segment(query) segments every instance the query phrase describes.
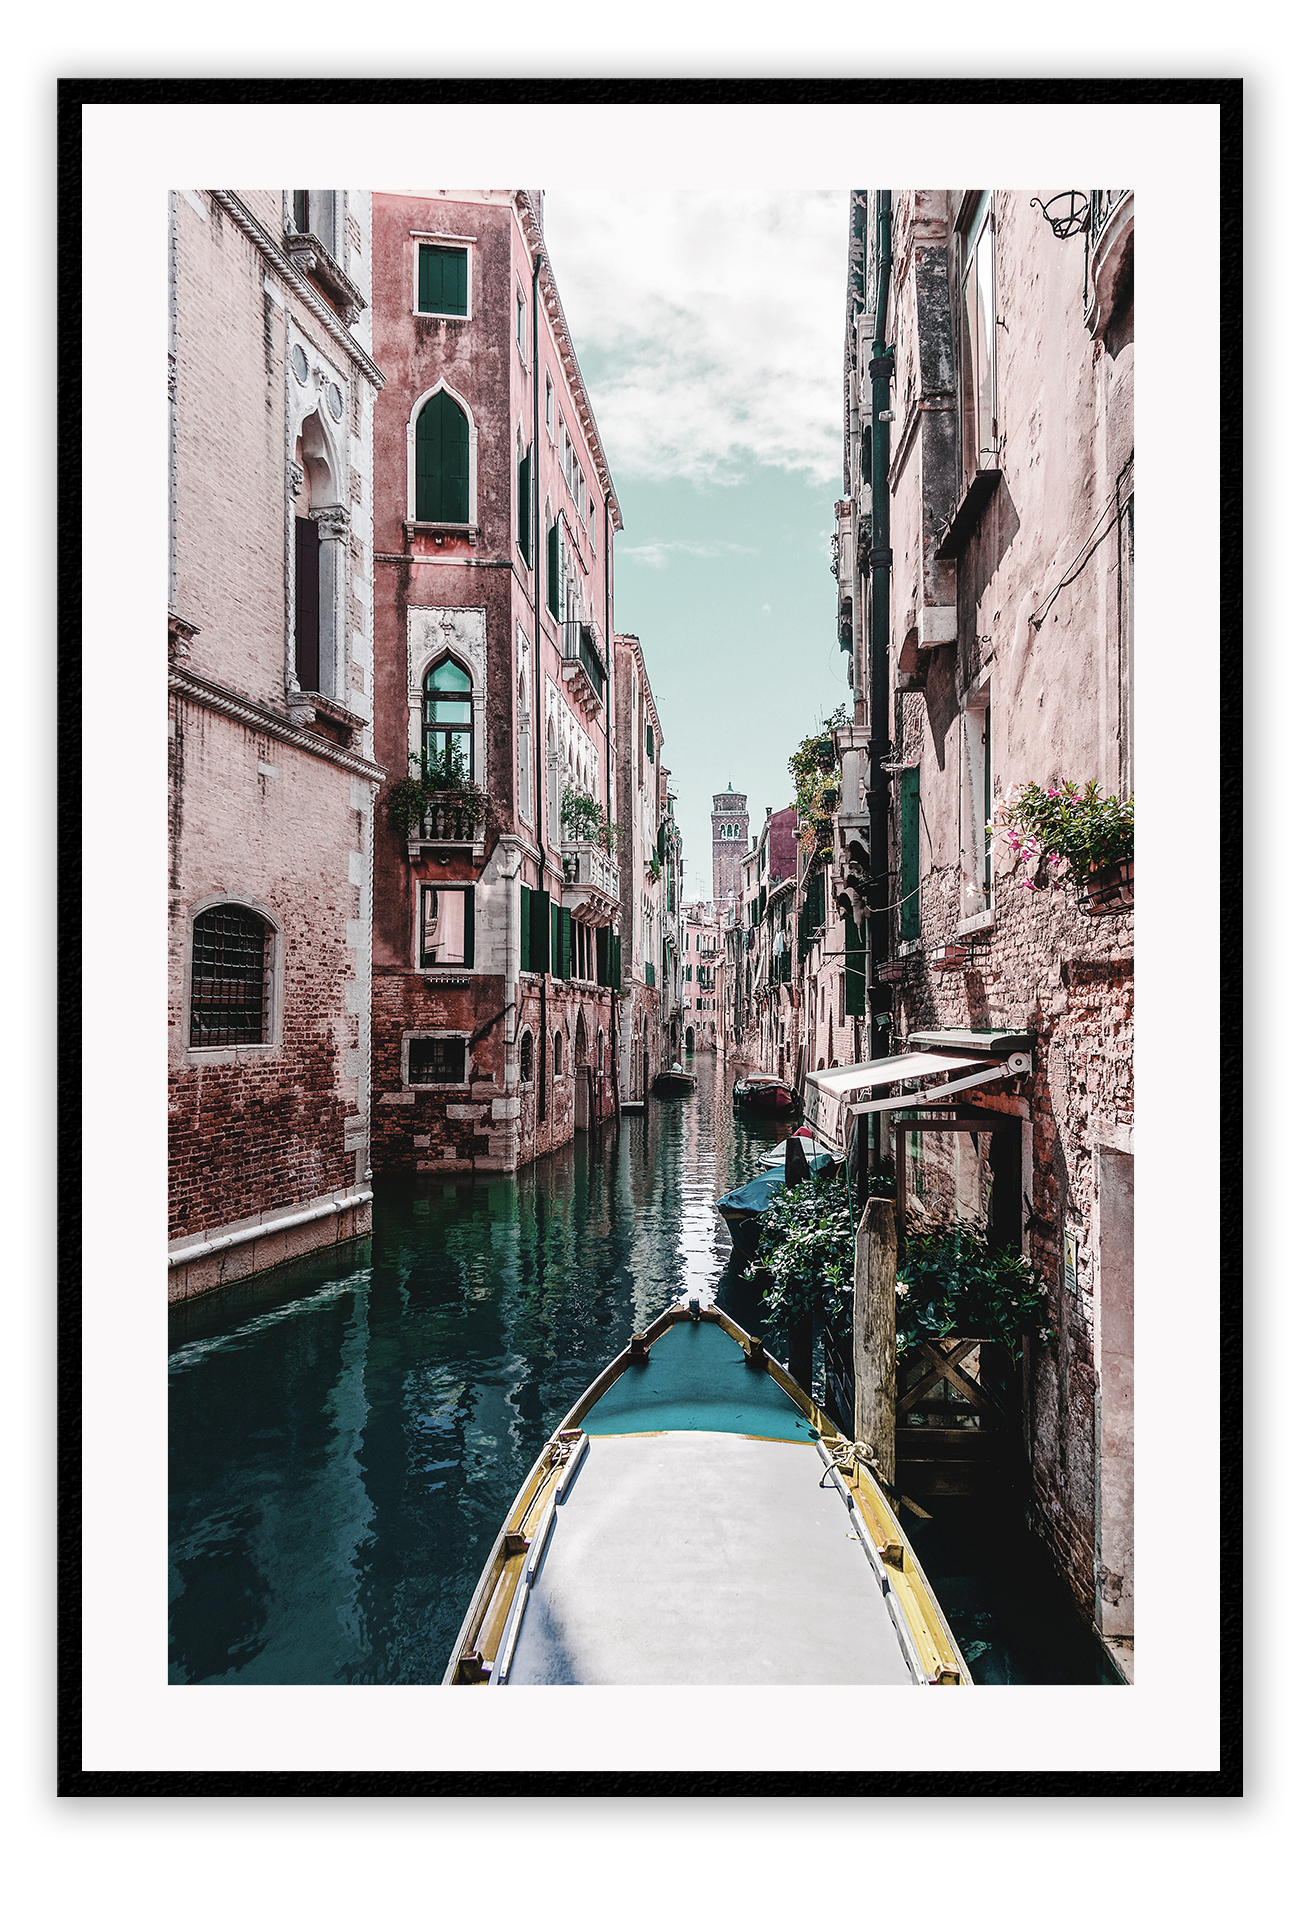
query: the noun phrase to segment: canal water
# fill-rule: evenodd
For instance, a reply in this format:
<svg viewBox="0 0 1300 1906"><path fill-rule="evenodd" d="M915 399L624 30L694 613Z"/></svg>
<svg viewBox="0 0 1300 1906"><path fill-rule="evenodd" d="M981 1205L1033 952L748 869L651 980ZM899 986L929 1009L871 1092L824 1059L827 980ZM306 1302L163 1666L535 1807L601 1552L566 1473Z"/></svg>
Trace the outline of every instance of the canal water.
<svg viewBox="0 0 1300 1906"><path fill-rule="evenodd" d="M710 1054L697 1055L692 1097L658 1102L509 1178L473 1176L376 1179L372 1236L277 1276L181 1307L173 1314L170 1362L170 1680L176 1683L381 1684L440 1682L474 1584L518 1487L558 1420L630 1336L676 1299L713 1300L751 1331L761 1326L758 1290L729 1267L730 1242L715 1201L758 1170L757 1156L791 1128L732 1119L731 1072ZM953 1518L923 1525L923 1558L978 1680L1063 1682L1107 1678L1062 1594L1032 1597L1033 1635L1025 1645L1014 1588L996 1580L1008 1549ZM784 1354L779 1332L764 1331L773 1352Z"/></svg>

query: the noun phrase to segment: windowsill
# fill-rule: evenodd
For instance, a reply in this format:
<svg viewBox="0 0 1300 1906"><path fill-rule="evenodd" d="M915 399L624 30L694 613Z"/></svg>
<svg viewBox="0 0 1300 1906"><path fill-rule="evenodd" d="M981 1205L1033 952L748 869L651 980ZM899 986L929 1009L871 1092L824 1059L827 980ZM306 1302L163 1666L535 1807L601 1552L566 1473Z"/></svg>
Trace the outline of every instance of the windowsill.
<svg viewBox="0 0 1300 1906"><path fill-rule="evenodd" d="M936 551L937 557L943 560L954 560L959 556L973 537L989 501L1002 479L1001 468L994 467L974 471L954 515L943 532Z"/></svg>
<svg viewBox="0 0 1300 1906"><path fill-rule="evenodd" d="M429 985L453 986L467 986L473 976L473 969L462 968L457 970L421 968L417 970L419 976Z"/></svg>
<svg viewBox="0 0 1300 1906"><path fill-rule="evenodd" d="M458 523L432 522L409 519L403 521L404 536L408 546L415 537L432 537L439 542L451 538L468 541L471 546L476 546L480 527L475 523Z"/></svg>
<svg viewBox="0 0 1300 1906"><path fill-rule="evenodd" d="M959 938L971 935L992 928L995 923L995 908L990 908L980 913L968 916L962 919L954 929L954 937Z"/></svg>

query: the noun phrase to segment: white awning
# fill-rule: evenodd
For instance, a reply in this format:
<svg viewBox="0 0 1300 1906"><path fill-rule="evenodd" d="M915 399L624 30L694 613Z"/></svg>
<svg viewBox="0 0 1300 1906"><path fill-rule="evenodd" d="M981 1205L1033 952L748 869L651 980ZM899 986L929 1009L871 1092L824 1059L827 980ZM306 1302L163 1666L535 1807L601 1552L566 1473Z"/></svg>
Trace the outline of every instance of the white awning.
<svg viewBox="0 0 1300 1906"><path fill-rule="evenodd" d="M1027 1076L1032 1066L1028 1051L1006 1052L991 1063L983 1053L938 1051L914 1052L807 1074L804 1091L804 1118L818 1139L833 1149L846 1149L852 1115L869 1110L891 1113L915 1106L939 1103L968 1088L990 1084L1013 1075ZM890 1096L883 1089L903 1085L904 1092Z"/></svg>

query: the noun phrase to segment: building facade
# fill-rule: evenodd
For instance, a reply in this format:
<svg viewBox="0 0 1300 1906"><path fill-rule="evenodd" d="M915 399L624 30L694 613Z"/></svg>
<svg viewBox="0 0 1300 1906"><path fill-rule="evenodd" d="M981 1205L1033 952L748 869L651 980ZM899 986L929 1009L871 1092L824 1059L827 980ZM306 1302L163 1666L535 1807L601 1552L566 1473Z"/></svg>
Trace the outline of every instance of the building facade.
<svg viewBox="0 0 1300 1906"><path fill-rule="evenodd" d="M1011 847L995 825L999 801L1020 784L1098 783L1103 794L1132 794L1133 380L1133 194L1116 190L1079 195L1087 210L1054 226L1025 192L911 191L854 194L846 356L845 498L839 508L842 628L852 655L855 719L835 736L843 777L829 905L869 946L861 1056L882 1056L933 1033L1023 1030L1034 1051L1030 1083L965 1095L964 1110L989 1113L991 1130L915 1130L893 1162L906 1175L908 1208L973 1217L1020 1246L1055 1300L1053 1339L1025 1344L1023 1429L1032 1518L1075 1596L1121 1665L1130 1660L1134 1624L1132 1462L1133 953L1131 887L1100 898L1057 879L1045 860ZM825 1026L826 988L815 960L807 969L812 1028Z"/></svg>
<svg viewBox="0 0 1300 1906"><path fill-rule="evenodd" d="M676 920L681 888L680 835L671 814L668 776L663 763L663 734L640 641L634 634L618 634L615 639L615 711L620 774L618 851L624 922L619 1055L621 1099L643 1105L655 1076L677 1057L672 1034L682 1021Z"/></svg>
<svg viewBox="0 0 1300 1906"><path fill-rule="evenodd" d="M169 1196L169 1296L187 1298L369 1229L370 953L374 801L383 776L372 751L372 413L383 380L369 352L370 202L367 192L175 191L169 205Z"/></svg>
<svg viewBox="0 0 1300 1906"><path fill-rule="evenodd" d="M738 965L730 982L736 1057L749 1068L771 1073L793 1083L799 1066L797 987L794 972L794 935L797 919L798 846L795 808L788 807L775 812L768 807L762 829L740 863L740 919L735 948Z"/></svg>
<svg viewBox="0 0 1300 1906"><path fill-rule="evenodd" d="M376 749L393 785L377 838L374 945L375 1162L389 1169L509 1171L615 1111L621 893L615 842L618 773L611 713L611 544L622 518L544 241L540 195L523 189L374 195L374 351L387 380L376 418Z"/></svg>
<svg viewBox="0 0 1300 1906"><path fill-rule="evenodd" d="M686 904L682 916L682 942L685 1049L688 1054L703 1050L717 1050L724 1041L723 1009L724 1001L722 965L726 950L717 907L710 901L698 901Z"/></svg>

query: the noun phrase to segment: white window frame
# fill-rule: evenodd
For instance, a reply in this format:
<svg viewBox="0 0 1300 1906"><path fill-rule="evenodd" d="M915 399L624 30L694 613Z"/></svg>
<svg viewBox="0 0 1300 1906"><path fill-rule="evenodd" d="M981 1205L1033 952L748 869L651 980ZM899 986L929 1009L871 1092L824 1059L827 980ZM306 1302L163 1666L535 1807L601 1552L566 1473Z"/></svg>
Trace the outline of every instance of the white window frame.
<svg viewBox="0 0 1300 1906"><path fill-rule="evenodd" d="M402 1086L405 1091L422 1092L452 1092L462 1090L469 1084L470 1063L468 1057L469 1032L444 1028L405 1029L401 1036L401 1054L400 1065ZM462 1082L412 1083L410 1079L409 1051L412 1041L435 1040L448 1041L456 1040L466 1047Z"/></svg>
<svg viewBox="0 0 1300 1906"><path fill-rule="evenodd" d="M186 1064L237 1063L259 1060L272 1054L281 1045L283 1024L283 1002L284 928L278 915L263 901L243 892L222 891L206 894L187 909L185 941L180 1056ZM237 905L263 918L269 930L270 944L264 956L270 967L267 1019L268 1037L265 1042L234 1045L193 1047L190 1043L194 924L199 915L223 905Z"/></svg>
<svg viewBox="0 0 1300 1906"><path fill-rule="evenodd" d="M426 232L412 232L410 236L414 242L412 250L411 279L412 312L414 316L428 320L451 323L467 323L473 319L475 282L473 249L477 242L476 238L467 235ZM465 249L467 260L466 312L462 314L429 312L421 310L419 303L419 252L422 243L446 249Z"/></svg>

